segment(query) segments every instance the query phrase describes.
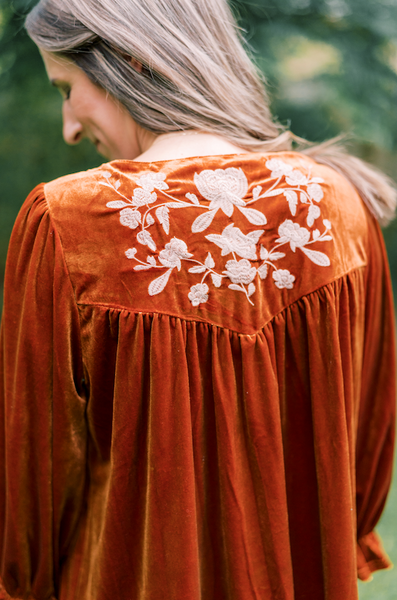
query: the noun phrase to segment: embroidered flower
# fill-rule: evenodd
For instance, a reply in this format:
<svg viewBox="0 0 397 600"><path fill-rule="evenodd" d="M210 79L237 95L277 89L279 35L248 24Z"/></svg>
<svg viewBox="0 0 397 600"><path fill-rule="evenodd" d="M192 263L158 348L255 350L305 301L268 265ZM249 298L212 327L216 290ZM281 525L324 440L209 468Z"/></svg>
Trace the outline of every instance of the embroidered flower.
<svg viewBox="0 0 397 600"><path fill-rule="evenodd" d="M178 238L174 237L171 242L166 244L165 249L160 252L159 257L159 261L163 266L171 268L177 267L178 271L182 270L181 269L181 259L189 258L193 256L188 250L186 243Z"/></svg>
<svg viewBox="0 0 397 600"><path fill-rule="evenodd" d="M221 235L215 234L211 234L204 237L223 249L221 255L224 256L234 251L239 257L255 260L257 259L256 246L260 237L264 232L264 230L259 230L251 232L246 235L242 233L240 229L234 226L234 224L229 224L223 231Z"/></svg>
<svg viewBox="0 0 397 600"><path fill-rule="evenodd" d="M276 240L276 243L282 244L288 242L290 243L291 250L295 252L296 248L300 248L304 246L309 242L310 238L310 232L306 228L300 227L300 225L290 220L287 220L279 226L278 233L280 238Z"/></svg>
<svg viewBox="0 0 397 600"><path fill-rule="evenodd" d="M205 284L196 284L191 287L188 296L189 299L195 307L202 303L208 302L208 297L209 287Z"/></svg>
<svg viewBox="0 0 397 600"><path fill-rule="evenodd" d="M282 161L278 159L271 159L266 162L266 167L272 172L271 175L272 177L277 178L287 175L293 171L293 167L291 165L287 164Z"/></svg>
<svg viewBox="0 0 397 600"><path fill-rule="evenodd" d="M226 264L226 271L222 271L233 283L238 284L248 284L252 282L256 276L257 271L255 267L252 267L250 261L245 259L239 261L233 260L229 260Z"/></svg>
<svg viewBox="0 0 397 600"><path fill-rule="evenodd" d="M138 179L137 184L143 188L147 192L152 192L156 189L161 190L165 190L169 189L169 185L165 182L166 174L162 173L153 173L149 172L144 174Z"/></svg>
<svg viewBox="0 0 397 600"><path fill-rule="evenodd" d="M233 213L234 205L239 206L245 206L243 199L246 195L248 191L248 182L243 170L231 167L226 169L206 170L194 175L194 181L201 195L208 200L210 200L210 209L222 209L225 214L230 217Z"/></svg>
<svg viewBox="0 0 397 600"><path fill-rule="evenodd" d="M136 229L141 222L141 215L139 211L130 208L126 208L120 211L120 221L122 225L128 227L132 229Z"/></svg>
<svg viewBox="0 0 397 600"><path fill-rule="evenodd" d="M308 178L304 174L297 170L293 170L286 178L286 183L287 181L288 185L294 186L307 185L308 181Z"/></svg>
<svg viewBox="0 0 397 600"><path fill-rule="evenodd" d="M150 191L140 188L136 188L133 193L132 204L138 207L154 203L157 199L157 193L150 193Z"/></svg>
<svg viewBox="0 0 397 600"><path fill-rule="evenodd" d="M273 278L275 282L276 287L280 289L286 288L287 289L293 289L293 284L295 280L295 276L294 276L287 270L280 269L273 272Z"/></svg>

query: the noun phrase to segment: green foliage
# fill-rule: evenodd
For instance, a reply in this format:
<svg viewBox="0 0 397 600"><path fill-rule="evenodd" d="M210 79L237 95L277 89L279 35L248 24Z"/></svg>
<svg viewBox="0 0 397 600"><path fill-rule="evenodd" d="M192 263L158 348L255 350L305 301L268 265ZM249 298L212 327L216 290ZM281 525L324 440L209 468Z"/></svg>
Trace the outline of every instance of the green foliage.
<svg viewBox="0 0 397 600"><path fill-rule="evenodd" d="M240 0L233 3L246 29L258 63L268 77L274 100L273 109L283 123L291 122L292 130L303 137L318 141L345 131L392 151L397 148L397 113L395 109L397 98L397 4L392 0L257 0Z"/></svg>

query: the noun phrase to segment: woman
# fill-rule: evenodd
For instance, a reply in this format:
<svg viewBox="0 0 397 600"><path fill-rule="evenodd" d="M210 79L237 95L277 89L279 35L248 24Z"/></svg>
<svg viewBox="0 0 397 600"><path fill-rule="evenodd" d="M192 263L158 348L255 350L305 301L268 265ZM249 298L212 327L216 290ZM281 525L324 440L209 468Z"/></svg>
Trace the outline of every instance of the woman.
<svg viewBox="0 0 397 600"><path fill-rule="evenodd" d="M394 436L395 370L392 297L386 256L377 219L389 219L395 206L395 192L384 176L331 144L292 151L292 137L271 120L262 82L245 52L225 0L42 0L27 18L27 30L42 53L50 80L63 93L64 138L72 145L87 136L111 163L37 187L23 205L12 235L6 273L2 341L0 520L1 574L4 597L71 600L322 600L357 600L357 576L368 580L372 571L391 566L373 529L382 511L390 483Z"/></svg>

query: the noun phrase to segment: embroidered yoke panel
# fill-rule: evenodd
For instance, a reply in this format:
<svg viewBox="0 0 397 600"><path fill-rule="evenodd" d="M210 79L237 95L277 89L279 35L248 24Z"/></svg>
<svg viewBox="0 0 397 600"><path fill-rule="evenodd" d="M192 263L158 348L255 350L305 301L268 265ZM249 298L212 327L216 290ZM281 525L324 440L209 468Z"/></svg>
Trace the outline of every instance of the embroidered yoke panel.
<svg viewBox="0 0 397 600"><path fill-rule="evenodd" d="M366 264L366 216L361 200L350 184L337 173L297 153L219 156L150 163L115 161L83 174L67 176L45 186L46 197L62 243L78 304L96 304L125 308L136 312L159 313L212 323L241 333L254 334L278 313L303 296Z"/></svg>

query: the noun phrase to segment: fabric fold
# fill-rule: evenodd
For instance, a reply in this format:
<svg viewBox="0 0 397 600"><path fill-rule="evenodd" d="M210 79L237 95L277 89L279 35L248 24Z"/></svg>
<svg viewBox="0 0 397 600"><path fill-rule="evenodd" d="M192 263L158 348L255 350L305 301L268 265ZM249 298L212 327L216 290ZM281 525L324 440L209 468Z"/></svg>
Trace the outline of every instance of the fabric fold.
<svg viewBox="0 0 397 600"><path fill-rule="evenodd" d="M358 540L357 549L357 571L359 579L363 581L370 581L372 577L372 573L378 570L385 569L389 569L393 568L393 565L384 549L380 537L373 531Z"/></svg>
<svg viewBox="0 0 397 600"><path fill-rule="evenodd" d="M367 581L372 571L392 566L374 530L382 512L391 482L395 415L394 313L388 265L380 230L349 183L329 169L293 152L189 159L148 164L118 161L38 187L26 200L13 230L7 263L0 349L0 574L3 584L0 599L59 600L312 600L358 600L357 577ZM301 196L292 207L286 199L293 186L301 186Z"/></svg>

